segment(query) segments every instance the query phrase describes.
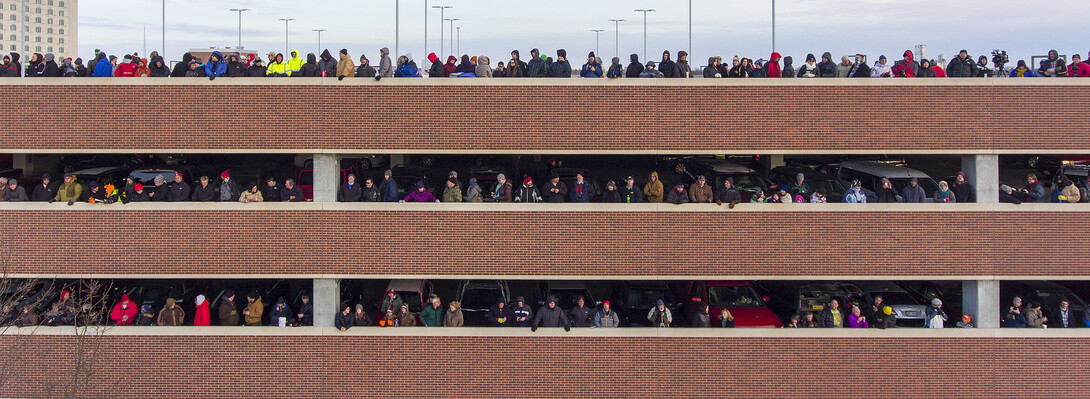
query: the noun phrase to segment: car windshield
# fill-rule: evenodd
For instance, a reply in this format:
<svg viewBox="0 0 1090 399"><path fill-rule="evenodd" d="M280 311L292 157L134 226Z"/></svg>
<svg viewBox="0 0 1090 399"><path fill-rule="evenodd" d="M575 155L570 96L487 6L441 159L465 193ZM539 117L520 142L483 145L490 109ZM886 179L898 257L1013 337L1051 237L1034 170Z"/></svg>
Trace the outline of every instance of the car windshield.
<svg viewBox="0 0 1090 399"><path fill-rule="evenodd" d="M161 170L159 171L139 171L132 174L134 182L152 182L156 176L161 175L164 177L164 183L170 183L174 181L174 176L176 173L175 171L165 170Z"/></svg>
<svg viewBox="0 0 1090 399"><path fill-rule="evenodd" d="M575 307L579 297L589 298L588 292L583 289L552 289L548 294L557 298L557 306L563 309L569 309ZM594 303L589 303L584 304L588 307L594 307Z"/></svg>
<svg viewBox="0 0 1090 399"><path fill-rule="evenodd" d="M937 183L933 180L929 178L919 178L918 181L919 186L923 188L925 195L930 198L939 188ZM890 180L895 190L899 193L903 192L904 188L910 184L911 178L899 178ZM952 190L952 182L947 182L950 183Z"/></svg>
<svg viewBox="0 0 1090 399"><path fill-rule="evenodd" d="M753 288L748 286L716 286L714 287L708 287L708 300L709 306L717 308L754 307L762 306L761 302L759 297Z"/></svg>
<svg viewBox="0 0 1090 399"><path fill-rule="evenodd" d="M910 295L904 292L888 291L884 292L876 292L872 293L872 298L877 295L881 295L883 298L883 303L891 305L919 305L918 301L914 300Z"/></svg>
<svg viewBox="0 0 1090 399"><path fill-rule="evenodd" d="M398 294L402 297L403 304L407 304L411 312L420 312L422 309L421 295L419 292L405 291L399 291Z"/></svg>
<svg viewBox="0 0 1090 399"><path fill-rule="evenodd" d="M727 177L730 177L734 179L734 187L740 190L753 191L767 191L768 189L767 183L757 175L742 174L740 175L720 175L716 177L715 188L723 187Z"/></svg>
<svg viewBox="0 0 1090 399"><path fill-rule="evenodd" d="M820 189L824 191L825 195L830 196L841 196L845 193L846 189L838 180L820 180L816 181L808 180L803 183L809 192L813 193Z"/></svg>
<svg viewBox="0 0 1090 399"><path fill-rule="evenodd" d="M463 291L461 301L461 305L463 309L488 309L498 301L502 294L496 287L480 287L478 288L468 288Z"/></svg>
<svg viewBox="0 0 1090 399"><path fill-rule="evenodd" d="M669 290L658 288L629 288L626 294L626 306L630 308L649 308L657 303L658 300L662 300L667 303L673 303L674 299L672 294Z"/></svg>

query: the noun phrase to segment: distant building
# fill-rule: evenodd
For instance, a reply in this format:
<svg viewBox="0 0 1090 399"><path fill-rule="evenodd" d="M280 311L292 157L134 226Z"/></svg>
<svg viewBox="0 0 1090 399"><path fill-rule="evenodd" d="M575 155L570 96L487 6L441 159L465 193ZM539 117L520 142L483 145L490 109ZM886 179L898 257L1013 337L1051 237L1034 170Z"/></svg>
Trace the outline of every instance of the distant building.
<svg viewBox="0 0 1090 399"><path fill-rule="evenodd" d="M0 49L0 53L18 52L22 43L22 62L29 60L29 55L35 53L54 53L59 59L67 57L77 58L77 0L0 0ZM23 6L21 11L19 6L21 2ZM19 37L21 29L23 38Z"/></svg>

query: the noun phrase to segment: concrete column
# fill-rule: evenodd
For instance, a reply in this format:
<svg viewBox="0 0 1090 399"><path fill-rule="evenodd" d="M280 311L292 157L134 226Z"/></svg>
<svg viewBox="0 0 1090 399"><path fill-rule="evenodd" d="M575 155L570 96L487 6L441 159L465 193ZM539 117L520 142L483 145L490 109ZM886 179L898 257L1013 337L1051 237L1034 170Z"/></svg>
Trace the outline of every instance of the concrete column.
<svg viewBox="0 0 1090 399"><path fill-rule="evenodd" d="M972 315L974 324L979 328L1000 328L1000 323L1001 306L1000 301L1000 286L999 281L993 280L968 280L963 282L963 313Z"/></svg>
<svg viewBox="0 0 1090 399"><path fill-rule="evenodd" d="M337 193L341 180L340 156L336 154L314 154L313 159L313 198L315 202L336 202L337 198Z"/></svg>
<svg viewBox="0 0 1090 399"><path fill-rule="evenodd" d="M769 171L775 168L780 167L786 165L784 155L780 154L772 154L770 155L765 155L763 159L766 167L766 171Z"/></svg>
<svg viewBox="0 0 1090 399"><path fill-rule="evenodd" d="M404 165L406 164L405 155L403 154L390 154L390 166L391 168L395 166Z"/></svg>
<svg viewBox="0 0 1090 399"><path fill-rule="evenodd" d="M977 203L998 203L999 181L999 170L998 155L966 155L962 157L962 169L965 173L968 181L975 187ZM952 186L955 182L949 182Z"/></svg>
<svg viewBox="0 0 1090 399"><path fill-rule="evenodd" d="M12 168L19 169L23 169L25 176L32 176L33 172L30 154L24 154L13 154Z"/></svg>
<svg viewBox="0 0 1090 399"><path fill-rule="evenodd" d="M340 311L340 279L313 279L313 293L312 298L314 309L314 326L319 327L333 327L336 314Z"/></svg>

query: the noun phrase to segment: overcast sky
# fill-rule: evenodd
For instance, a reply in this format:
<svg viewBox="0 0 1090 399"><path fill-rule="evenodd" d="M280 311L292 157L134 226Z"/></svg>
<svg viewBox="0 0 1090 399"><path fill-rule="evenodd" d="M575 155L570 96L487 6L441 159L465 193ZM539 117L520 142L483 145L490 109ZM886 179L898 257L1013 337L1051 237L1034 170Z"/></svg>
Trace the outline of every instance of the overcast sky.
<svg viewBox="0 0 1090 399"><path fill-rule="evenodd" d="M1013 60L1044 54L1053 47L1063 54L1088 54L1090 1L1074 1L1039 7L1012 0L780 0L776 2L777 50L801 63L807 53L832 52L835 57L862 52L874 59L881 54L897 60L903 51L921 43L928 46L927 58L950 57L963 47L976 57L997 48L1008 50ZM630 53L643 53L643 17L633 9L654 8L647 21L647 50L657 62L665 48L675 53L688 47L688 2L681 0L609 0L587 1L559 0L429 0L428 5L452 5L445 18L459 18L461 54L489 55L493 63L508 58L511 49L520 49L525 60L533 46L552 56L559 47L567 50L573 64L581 64L589 51L595 50L595 35L590 29L602 29L599 56L607 60L615 55L615 28L607 19L627 19L620 24L619 52L624 63ZM284 50L284 23L277 18L296 18L289 26L290 47L306 52L317 51L317 35L311 29L323 29L322 46L334 52L345 47L357 59L362 51L376 64L379 47L395 48L395 0L318 0L298 1L214 0L167 0L166 58L176 61L186 49L237 44L238 18L229 8L249 8L254 10L243 14L243 45L260 53ZM767 58L772 50L771 0L693 0L693 65L703 65L709 56ZM147 28L147 50L161 50L161 1L133 0L79 0L79 53L88 58L97 47L111 54L144 50L144 24ZM401 0L400 53L411 53L417 61L424 59L424 0ZM440 52L439 10L428 9L428 52ZM447 22L445 47L450 54L450 30Z"/></svg>

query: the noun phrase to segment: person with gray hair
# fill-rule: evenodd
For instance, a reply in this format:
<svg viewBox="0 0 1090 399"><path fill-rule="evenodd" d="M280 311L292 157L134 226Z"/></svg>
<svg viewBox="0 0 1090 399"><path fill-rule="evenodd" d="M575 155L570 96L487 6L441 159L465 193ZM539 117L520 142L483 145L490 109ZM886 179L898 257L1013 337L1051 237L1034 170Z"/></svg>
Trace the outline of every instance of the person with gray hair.
<svg viewBox="0 0 1090 399"><path fill-rule="evenodd" d="M1014 297L1012 301L1012 306L1009 307L1004 317L1003 323L1003 327L1012 328L1026 328L1028 323L1025 313L1022 307L1022 299L1019 297Z"/></svg>
<svg viewBox="0 0 1090 399"><path fill-rule="evenodd" d="M1014 190L1011 186L1005 185L1001 185L999 192L999 202L1002 203L1020 204L1023 202L1013 195Z"/></svg>
<svg viewBox="0 0 1090 399"><path fill-rule="evenodd" d="M11 202L21 202L30 201L22 186L18 186L18 180L13 178L8 180L7 184L0 191L0 200Z"/></svg>

